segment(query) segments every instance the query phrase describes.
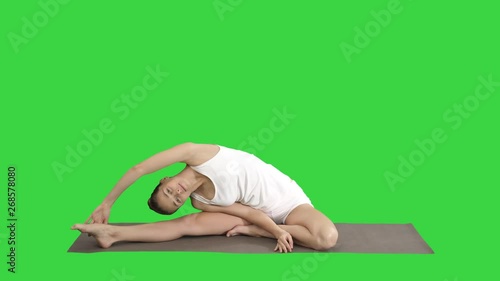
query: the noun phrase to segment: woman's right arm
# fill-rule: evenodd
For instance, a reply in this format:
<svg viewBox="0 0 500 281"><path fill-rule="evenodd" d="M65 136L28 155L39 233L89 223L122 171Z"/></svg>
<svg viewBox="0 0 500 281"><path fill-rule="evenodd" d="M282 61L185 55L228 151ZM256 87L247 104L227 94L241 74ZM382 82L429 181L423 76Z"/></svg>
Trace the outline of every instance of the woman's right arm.
<svg viewBox="0 0 500 281"><path fill-rule="evenodd" d="M116 184L109 194L105 198L103 202L107 204L112 205L122 193L138 179L144 175L152 173L176 163L183 162L189 162L193 155L197 145L192 143L183 143L161 152L154 155L145 160L128 170Z"/></svg>
<svg viewBox="0 0 500 281"><path fill-rule="evenodd" d="M138 179L142 176L148 174L155 172L172 164L181 162L186 163L197 162L198 155L200 155L197 150L204 149L206 145L202 145L190 143L184 143L156 154L141 162L129 169L120 179L115 185L110 192L104 199L102 203L95 210L85 223L108 223L109 211L111 207L122 193Z"/></svg>
<svg viewBox="0 0 500 281"><path fill-rule="evenodd" d="M281 252L292 252L293 246L293 238L288 232L281 228L267 215L261 211L240 203L235 203L229 206L221 206L205 204L194 199L192 202L194 208L207 212L219 212L235 216L243 219L259 227L273 235L277 240L277 244L275 251L279 250Z"/></svg>

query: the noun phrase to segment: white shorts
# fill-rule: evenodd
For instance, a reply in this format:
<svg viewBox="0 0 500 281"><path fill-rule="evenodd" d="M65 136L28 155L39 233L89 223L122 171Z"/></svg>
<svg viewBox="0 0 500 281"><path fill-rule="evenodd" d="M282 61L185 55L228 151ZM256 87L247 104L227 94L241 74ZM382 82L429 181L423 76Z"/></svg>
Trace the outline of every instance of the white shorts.
<svg viewBox="0 0 500 281"><path fill-rule="evenodd" d="M310 200L299 185L295 181L294 180L289 191L283 197L279 199L275 206L268 211L264 212L277 224L285 224L286 219L291 212L298 206L304 204L308 204L313 206Z"/></svg>

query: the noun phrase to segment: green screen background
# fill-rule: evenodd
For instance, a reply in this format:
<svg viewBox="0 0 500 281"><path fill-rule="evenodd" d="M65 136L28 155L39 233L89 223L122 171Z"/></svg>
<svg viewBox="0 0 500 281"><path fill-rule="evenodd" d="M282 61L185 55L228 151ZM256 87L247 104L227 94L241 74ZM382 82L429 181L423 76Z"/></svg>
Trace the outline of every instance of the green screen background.
<svg viewBox="0 0 500 281"><path fill-rule="evenodd" d="M498 3L489 0L470 3L401 0L396 13L377 31L373 15L395 3L385 0L338 3L331 1L288 2L284 1L189 1L140 1L105 3L101 1L50 2L50 14L44 23L44 8L36 1L1 2L1 35L2 101L1 105L2 139L0 159L5 190L8 165L17 168L17 274L7 272L7 227L0 227L2 280L28 280L43 279L123 281L191 278L227 280L474 280L499 278L496 256L498 252L498 128L499 86L490 87L492 94L475 105L473 96L482 76L500 82L500 53ZM71 224L83 222L127 169L151 155L183 142L214 143L237 148L254 136L260 144L242 146L297 180L316 206L335 222L370 223L412 223L436 254L430 255L331 254L321 260L313 254L259 254L175 253L169 252L76 254L66 252L79 233L70 230ZM180 171L179 164L140 179L115 202L109 222L151 222L166 219L148 210L146 200L160 177ZM447 135L404 182L398 182L391 188L384 175L388 170L396 175L401 156L406 159L418 148L416 141L430 138L438 127ZM67 147L74 149L88 138L81 132L96 130L105 119L114 127L69 171L58 177L52 165L56 162L66 165ZM132 107L120 99L142 84L149 66L170 74ZM476 107L463 115L448 112L465 101ZM357 37L356 28L369 28L372 35L368 43ZM1 220L7 224L7 193L1 199ZM359 48L348 57L342 52L342 42ZM286 123L275 122L278 111L290 114ZM12 44L12 33L22 36L30 37ZM24 19L39 24L32 31ZM194 211L188 206L176 216Z"/></svg>

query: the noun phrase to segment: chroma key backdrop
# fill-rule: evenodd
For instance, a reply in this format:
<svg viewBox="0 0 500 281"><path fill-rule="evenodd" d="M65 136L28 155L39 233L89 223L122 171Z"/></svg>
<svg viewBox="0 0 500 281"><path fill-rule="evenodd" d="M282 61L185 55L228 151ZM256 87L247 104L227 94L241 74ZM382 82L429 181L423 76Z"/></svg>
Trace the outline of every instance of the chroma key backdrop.
<svg viewBox="0 0 500 281"><path fill-rule="evenodd" d="M1 114L0 176L3 190L0 197L0 280L138 281L143 280L408 280L497 280L498 223L498 161L500 155L498 127L500 102L499 2L482 0L471 3L415 0L337 1L267 1L221 0L197 1L103 1L43 0L1 2L0 49L2 97ZM69 228L76 223L84 223L125 172L145 158L184 142L217 144L249 151L289 175L301 186L316 207L336 223L413 224L434 254L290 253L238 254L206 252L137 252L73 253L67 252L80 233ZM184 165L176 164L138 179L112 206L109 223L145 223L167 220L197 212L189 203L169 218L150 211L146 202L160 178L180 172Z"/></svg>

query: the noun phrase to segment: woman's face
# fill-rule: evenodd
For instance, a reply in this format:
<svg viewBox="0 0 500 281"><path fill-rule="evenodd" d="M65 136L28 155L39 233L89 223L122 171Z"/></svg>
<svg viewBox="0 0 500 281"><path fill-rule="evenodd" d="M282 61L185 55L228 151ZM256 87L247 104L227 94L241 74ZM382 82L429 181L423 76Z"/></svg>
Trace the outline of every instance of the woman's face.
<svg viewBox="0 0 500 281"><path fill-rule="evenodd" d="M166 211L171 214L178 210L190 196L190 191L189 193L187 189L186 184L181 181L177 176L172 178L165 178L161 180L161 184L157 193L156 198L158 205L161 209Z"/></svg>

